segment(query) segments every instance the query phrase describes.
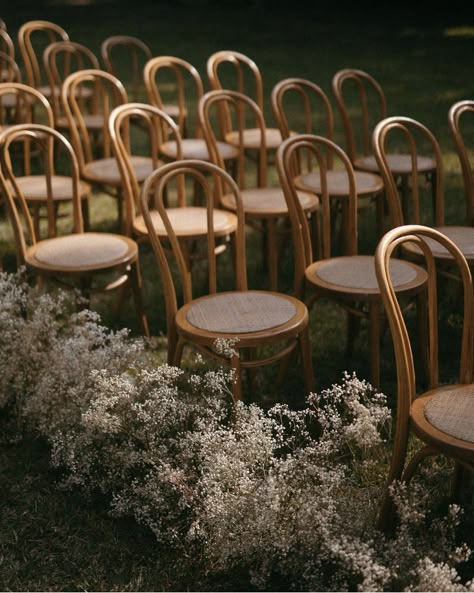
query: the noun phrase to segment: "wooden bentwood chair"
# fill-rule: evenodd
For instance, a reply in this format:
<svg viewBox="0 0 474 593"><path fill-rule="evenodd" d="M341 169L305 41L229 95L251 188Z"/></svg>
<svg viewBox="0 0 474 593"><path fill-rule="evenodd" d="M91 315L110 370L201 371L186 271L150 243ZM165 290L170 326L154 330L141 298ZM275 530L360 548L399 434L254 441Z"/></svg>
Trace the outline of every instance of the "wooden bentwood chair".
<svg viewBox="0 0 474 593"><path fill-rule="evenodd" d="M474 100L462 100L453 104L450 108L448 114L448 123L456 148L460 163L463 176L464 188L464 192L466 203L466 218L465 225L474 226L474 165L472 159L474 148L473 144L468 146L466 143L468 124L470 122L469 130L472 132L474 128Z"/></svg>
<svg viewBox="0 0 474 593"><path fill-rule="evenodd" d="M133 240L117 234L84 232L81 209L79 168L73 148L67 139L51 127L35 124L25 124L12 127L0 134L0 183L7 200L17 248L19 263L26 266L37 277L43 277L57 282L62 286L79 289L83 297L89 301L92 294L117 288L127 283L131 286L141 327L144 334L149 335L147 322L142 303L141 292L141 283L138 260L138 245ZM52 212L54 208L53 194L53 155L58 152L67 159L70 169L73 215L72 233L42 240L37 238L24 194L16 179L12 166L11 149L16 140L23 141L27 138L33 139L41 149L45 165L45 173L48 198L48 211ZM106 284L98 284L96 280L104 277L108 279ZM111 273L114 279L110 280Z"/></svg>
<svg viewBox="0 0 474 593"><path fill-rule="evenodd" d="M373 136L373 147L385 185L387 199L390 203L390 210L395 213L393 226L399 226L410 222L434 227L447 236L459 247L470 266L474 266L474 226L445 225L444 180L443 160L440 146L434 135L426 126L411 118L401 116L386 118L377 124ZM404 139L412 165L410 177L411 218L403 211L401 198L396 183L396 179L390 167L389 147L391 138L400 136ZM436 163L437 179L433 199L428 201L428 207L423 207L423 192L424 188L417 165L420 146L425 144L430 147L433 156L432 161ZM452 255L440 243L426 239L433 251L433 255L439 263L438 272L448 277L452 276L451 269L453 261ZM405 257L418 261L424 258L417 243L408 243L403 244L402 252ZM426 215L432 205L432 216Z"/></svg>
<svg viewBox="0 0 474 593"><path fill-rule="evenodd" d="M293 234L295 261L295 295L303 299L307 288L312 292L307 305L312 305L317 298L328 297L348 311L348 331L347 354L351 354L360 319L369 319L370 380L375 387L380 386L380 350L382 309L381 296L376 280L373 255L358 255L357 207L356 183L353 168L347 155L338 145L324 137L311 135L300 135L286 139L277 151L277 164L279 176L286 196ZM318 166L321 181L322 259L314 261L306 216L298 199L293 173L299 150L312 157ZM347 175L349 187L347 202L347 235L343 254L336 257L331 255L331 212L327 178L327 151L332 151ZM394 258L392 265L396 293L406 298L416 297L420 323L424 316L427 274L424 269L410 262Z"/></svg>
<svg viewBox="0 0 474 593"><path fill-rule="evenodd" d="M474 339L474 302L472 276L466 260L454 243L445 235L429 227L418 225L405 225L391 230L381 240L376 251L375 262L377 278L391 331L397 367L397 409L393 451L386 491L378 521L379 528L388 530L392 528L395 517L394 504L387 487L395 480L409 481L421 461L430 456L443 454L455 460L454 493L459 493L466 472L474 470L474 385L473 381ZM411 243L416 242L425 256L429 276L428 287L429 376L428 390L417 396L414 364L410 340L401 310L394 289L390 267L391 254L407 241ZM438 241L449 254L458 267L463 286L464 308L459 382L455 384L440 385L438 373L438 329L436 263L431 245ZM412 432L425 444L414 456L405 464L409 439Z"/></svg>
<svg viewBox="0 0 474 593"><path fill-rule="evenodd" d="M308 312L305 304L293 297L274 292L248 290L246 268L244 214L239 190L234 180L222 169L210 163L194 160L185 160L167 164L154 171L143 184L141 195L141 206L148 233L157 261L164 288L167 321L168 351L168 364L179 365L185 344L192 344L209 357L231 366L235 373L233 389L234 401L242 398L242 369L251 369L274 362L288 356L295 348L299 347L303 363L306 388L309 393L314 387L308 331ZM163 195L169 183L183 174L190 177L201 186L207 209L208 230L207 239L209 294L198 298L193 298L192 280L178 239L164 203ZM235 291L218 292L218 284L216 258L216 239L212 223L214 203L218 203L218 194L224 191L233 194L238 222L235 238ZM183 294L184 305L178 309L176 290L166 256L160 239L156 233L149 209L149 194L157 196L157 210L163 221L179 270ZM228 358L219 353L216 343L218 339L237 340L234 346L235 353ZM276 345L283 342L284 346L274 353L258 358L257 351L260 346Z"/></svg>

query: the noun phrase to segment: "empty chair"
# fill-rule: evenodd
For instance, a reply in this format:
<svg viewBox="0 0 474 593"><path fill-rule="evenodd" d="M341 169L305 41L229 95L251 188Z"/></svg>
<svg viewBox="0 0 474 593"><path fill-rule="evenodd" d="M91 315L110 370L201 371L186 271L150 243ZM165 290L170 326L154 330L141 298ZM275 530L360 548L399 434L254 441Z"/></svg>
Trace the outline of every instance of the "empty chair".
<svg viewBox="0 0 474 593"><path fill-rule="evenodd" d="M65 114L68 119L71 139L78 158L81 177L95 187L116 198L118 207L118 226L122 232L126 228L123 214L122 180L119 168L113 151L108 128L108 121L110 114L114 107L127 103L128 99L124 86L117 78L105 71L92 69L73 72L66 79L63 84L61 97ZM100 154L93 154L94 138L88 129L80 101L81 94L89 89L93 89L93 98L98 114L102 115L103 127L101 133ZM140 184L149 174L153 168L153 160L148 156L132 155L131 160L136 176Z"/></svg>
<svg viewBox="0 0 474 593"><path fill-rule="evenodd" d="M204 95L199 104L199 115L214 163L224 168L225 165L217 149L221 131L216 113L220 108L225 108L230 118L234 120L234 125L239 131L236 137L242 144L236 144L239 149L236 177L241 193L241 198L247 224L262 234L263 244L263 259L268 271L268 285L271 290L276 290L278 285L278 261L288 233L288 209L282 189L279 185L273 187L268 185L267 177L266 124L262 113L256 102L240 92L222 89L208 92ZM258 149L256 167L256 175L257 183L253 182L249 185L250 172L246 166L245 147L243 139L246 121L251 120L262 141ZM314 218L319 202L314 193L298 192L306 216ZM222 207L234 211L235 205L233 194L224 194L221 199Z"/></svg>
<svg viewBox="0 0 474 593"><path fill-rule="evenodd" d="M328 97L320 87L311 81L300 78L286 78L275 85L271 94L272 106L276 122L284 140L294 133L319 134L334 141L334 117L332 107ZM375 200L376 206L376 217L380 237L384 231L383 181L377 173L354 170L359 207L370 206ZM340 206L340 200L346 198L349 190L348 180L344 169L335 169L329 160L326 178L328 185L328 191L331 198L337 200L336 205ZM295 183L301 190L312 191L319 195L321 191L319 172L313 172L310 168L312 159L299 163ZM330 150L327 157L331 160L332 154Z"/></svg>
<svg viewBox="0 0 474 593"><path fill-rule="evenodd" d="M18 65L15 60L5 53L0 51L0 66L1 78L0 83L11 82L22 83L21 72ZM0 126L4 127L16 119L17 114L14 108L16 104L16 97L12 94L6 94L8 95L3 95L0 104Z"/></svg>
<svg viewBox="0 0 474 593"><path fill-rule="evenodd" d="M100 50L101 57L106 70L121 81L124 85L131 101L136 102L143 102L145 99L145 91L143 77L143 70L146 64L152 57L152 52L148 45L140 39L136 37L127 35L115 35L107 38L101 43Z"/></svg>
<svg viewBox="0 0 474 593"><path fill-rule="evenodd" d="M374 150L385 185L386 196L391 205L390 209L394 213L393 226L411 223L435 227L450 238L459 248L470 265L474 265L474 227L464 225L445 225L444 169L441 149L435 136L425 125L411 118L399 116L386 118L377 124L373 136ZM407 151L407 157L414 165L409 177L410 187L410 208L402 209L402 199L396 183L396 176L390 166L390 156L393 152L393 142L397 147L404 146ZM426 195L426 189L417 166L419 155L423 151L424 155L429 151L434 156L428 157L436 164L437 178L434 196ZM439 271L449 276L452 262L452 257L442 244L425 239L433 250L433 255L439 264ZM417 260L424 257L416 243L406 242L402 250L405 256Z"/></svg>
<svg viewBox="0 0 474 593"><path fill-rule="evenodd" d="M244 216L239 190L233 179L221 168L203 161L185 160L166 164L153 172L143 185L141 196L142 211L158 266L164 289L166 309L169 364L180 365L183 349L186 344L194 345L206 356L232 367L235 373L233 387L234 401L242 398L242 370L255 368L278 361L297 348L301 354L304 369L305 387L308 392L313 389L313 378L308 330L308 313L305 304L293 297L278 293L247 289ZM193 298L193 285L179 239L175 234L163 200L163 194L168 184L184 173L202 186L203 197L208 213L208 220L212 221L215 195L223 191L233 194L238 225L235 240L235 289L230 291L219 286L218 269L216 261L216 243L213 225L209 224L207 243L208 295ZM178 309L177 302L177 290L159 237L155 232L149 209L149 195L157 196L156 208L164 223L178 266L184 304ZM227 356L219 352L217 340L232 340L234 352ZM260 347L265 347L263 352L259 352Z"/></svg>
<svg viewBox="0 0 474 593"><path fill-rule="evenodd" d="M450 108L448 114L448 124L455 144L461 167L463 178L465 200L466 202L466 225L474 226L474 177L472 161L472 155L474 151L474 144L466 144L468 129L472 137L472 132L474 129L474 100L462 100L453 104ZM471 124L468 128L468 121Z"/></svg>
<svg viewBox="0 0 474 593"><path fill-rule="evenodd" d="M148 336L148 327L141 300L141 283L138 262L138 246L132 239L117 234L84 232L81 208L79 167L74 151L68 140L53 128L39 124L20 124L0 133L0 160L1 164L0 183L7 200L16 243L19 263L26 266L34 276L59 282L61 286L68 286L80 291L83 297L89 301L93 293L119 287L126 284L131 286L142 331ZM71 182L73 219L69 233L40 241L36 235L24 194L16 180L12 166L11 149L15 141L32 139L42 150L48 199L47 204L48 212L53 212L55 205L52 192L54 164L54 154L60 153L68 168Z"/></svg>
<svg viewBox="0 0 474 593"><path fill-rule="evenodd" d="M348 354L352 352L353 343L361 318L369 321L370 380L374 386L380 387L380 350L382 309L381 296L375 274L374 259L373 255L358 255L357 200L355 174L349 158L338 145L324 137L311 135L298 135L285 140L277 152L277 167L288 205L293 234L295 261L295 295L312 305L317 298L327 297L348 311L348 337L347 348ZM295 161L302 150L307 157L311 156L317 164L321 179L322 259L314 261L306 216L298 198L293 174ZM348 179L349 191L347 198L347 235L342 255L333 256L331 252L333 245L331 238L331 212L327 179L327 151L333 151L333 159L338 161L337 166L344 167ZM419 319L423 320L425 303L427 275L424 269L410 262L395 259L392 263L396 293L411 301L415 298L420 309Z"/></svg>
<svg viewBox="0 0 474 593"><path fill-rule="evenodd" d="M18 43L24 66L25 72L25 82L29 85L39 90L46 98L51 99L51 91L43 67L42 57L44 49L50 44L56 41L69 41L69 35L62 27L52 22L44 20L32 20L24 23L20 28L18 32Z"/></svg>
<svg viewBox="0 0 474 593"><path fill-rule="evenodd" d="M455 460L454 493L459 495L466 470L474 470L474 384L473 380L474 338L473 284L469 267L461 252L451 240L437 230L419 225L399 226L390 231L382 238L377 249L375 259L377 278L390 327L395 355L397 371L397 386L396 419L392 458L383 502L378 521L379 529L391 530L395 518L395 506L387 488L395 481L409 481L421 461L432 455L445 455ZM403 315L394 290L391 263L392 255L404 242L417 243L424 254L429 275L428 309L429 315L426 331L429 335L429 381L427 390L421 393L417 392L412 346ZM436 267L432 245L436 241L450 254L450 258L458 270L458 275L462 280L464 304L458 381L442 384L439 374L438 348L439 342ZM413 433L424 445L412 454L408 464L406 460L409 450L409 439Z"/></svg>
<svg viewBox="0 0 474 593"><path fill-rule="evenodd" d="M333 76L332 83L333 91L342 121L346 145L346 151L355 169L374 173L378 173L378 164L372 150L372 134L376 124L388 116L386 96L382 87L373 76L362 70L348 68L339 71ZM402 208L407 209L409 189L409 179L412 173L412 163L409 154L398 152L388 155L388 162L391 170L401 188ZM431 183L433 194L436 190L436 164L430 156L418 154L416 166L418 173Z"/></svg>
<svg viewBox="0 0 474 593"><path fill-rule="evenodd" d="M55 122L55 127L64 133L69 130L69 122L63 111L61 100L61 90L64 80L73 72L80 70L100 68L98 59L89 48L79 43L68 41L59 41L49 45L43 53L43 63L50 89L50 93ZM98 113L93 98L94 88L83 89L77 97L86 127L98 135L102 132L104 125L102 114Z"/></svg>
<svg viewBox="0 0 474 593"><path fill-rule="evenodd" d="M261 73L256 63L246 55L232 50L223 50L213 53L207 60L207 73L211 88L215 90L220 89L235 90L252 98L265 115L263 84ZM228 113L224 108L220 112L220 124L223 137L229 143L238 145L243 144L251 154L255 151L259 151L262 143L261 132L257 127L249 127L244 130L242 142L238 139L236 131L232 129ZM275 127L266 127L264 143L268 152L268 157L273 158L274 152L282 140L280 130Z"/></svg>
<svg viewBox="0 0 474 593"><path fill-rule="evenodd" d="M162 110L166 110L166 104L163 100L161 89L172 87L179 113L173 118L177 121L182 138L182 145L183 157L202 160L210 160L207 145L203 137L202 127L197 114L197 108L199 101L203 95L203 84L200 74L192 64L180 58L172 56L160 56L154 58L147 63L144 70L144 78L149 102ZM235 147L226 142L219 142L217 146L223 162L235 161L238 152ZM164 159L171 160L176 160L176 143L172 141L162 143L159 149ZM194 106L194 112L191 117L192 105Z"/></svg>
<svg viewBox="0 0 474 593"><path fill-rule="evenodd" d="M70 204L74 198L73 181L69 175L56 172L56 163L52 160L50 164L51 170L46 171L45 164L40 157L42 153L42 145L35 140L42 134L38 130L35 134L19 136L14 146L15 150L13 162L15 174L15 184L33 213L33 221L36 239L40 238L40 223L46 208L47 228L47 233L50 237L55 235L57 231L57 220L61 213L60 209L61 205ZM39 119L53 129L54 120L51 106L45 97L33 87L19 83L0 83L0 104L7 97L11 106L11 119L10 124L21 124L32 123L35 119ZM90 185L80 180L78 190L86 230L89 224L89 209ZM3 131L11 126L0 126ZM54 209L50 208L47 204L54 204Z"/></svg>

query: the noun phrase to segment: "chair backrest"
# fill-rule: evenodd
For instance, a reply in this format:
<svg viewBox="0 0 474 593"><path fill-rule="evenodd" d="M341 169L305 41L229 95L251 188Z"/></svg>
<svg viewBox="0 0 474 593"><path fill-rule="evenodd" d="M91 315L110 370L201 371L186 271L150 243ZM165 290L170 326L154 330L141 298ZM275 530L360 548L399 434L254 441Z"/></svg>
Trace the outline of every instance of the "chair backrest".
<svg viewBox="0 0 474 593"><path fill-rule="evenodd" d="M171 102L179 107L177 121L181 134L185 136L185 129L189 127L189 120L187 116L190 112L192 107L196 112L198 103L204 92L202 79L196 68L188 62L175 56L157 56L146 63L143 73L148 100L152 104L163 110L165 103ZM188 130L187 134L196 137L202 137L202 133L196 113L194 119L194 132Z"/></svg>
<svg viewBox="0 0 474 593"><path fill-rule="evenodd" d="M131 237L132 233L132 223L135 216L141 214L140 185L130 158L132 153L131 122L140 122L140 137L143 143L143 137L146 133L148 154L152 159L153 171L161 165L158 158L159 152L159 147L163 142L171 137L177 144L177 159L182 160L182 141L178 126L166 113L152 105L140 103L128 103L113 109L109 118L108 127L114 153L118 162L122 183L121 187L126 206L126 233ZM178 206L185 206L185 188L178 182Z"/></svg>
<svg viewBox="0 0 474 593"><path fill-rule="evenodd" d="M461 166L463 176L465 200L466 200L466 224L474 227L474 143L469 145L466 141L468 137L474 140L474 125L474 100L463 100L455 103L450 107L448 114L448 121L450 130L454 141ZM467 121L471 121L471 125L468 127ZM461 126L461 117L463 121Z"/></svg>
<svg viewBox="0 0 474 593"><path fill-rule="evenodd" d="M143 70L144 66L152 57L152 52L148 45L140 39L136 37L127 35L116 35L107 38L102 42L100 49L102 60L107 71L119 79L124 85L130 98L134 102L144 101Z"/></svg>
<svg viewBox="0 0 474 593"><path fill-rule="evenodd" d="M9 55L2 51L0 51L0 82L21 82L22 78L20 69L16 61Z"/></svg>
<svg viewBox="0 0 474 593"><path fill-rule="evenodd" d="M60 96L60 90L64 81L71 72L88 69L100 69L99 61L92 51L87 47L79 43L68 41L58 41L47 46L43 53L43 65L51 91L51 102L56 121L62 116L62 112ZM82 110L86 110L87 102L83 97L78 97Z"/></svg>
<svg viewBox="0 0 474 593"><path fill-rule="evenodd" d="M306 155L311 155L320 174L321 184L321 193L320 197L322 220L321 228L322 234L322 259L329 258L331 254L331 208L328 190L327 175L329 169L327 163L327 152L331 150L335 163L346 171L348 178L349 191L346 204L347 214L347 219L345 224L346 234L344 245L344 251L346 255L357 255L357 195L354 171L350 160L345 152L331 140L325 137L307 134L303 134L288 137L279 147L276 154L276 163L278 173L288 207L293 236L295 257L295 295L303 295L304 275L305 270L313 261L312 247L307 217L300 202L294 181L295 161L299 158L298 153L303 150Z"/></svg>
<svg viewBox="0 0 474 593"><path fill-rule="evenodd" d="M0 19L0 29L7 30L7 26L5 21L1 18Z"/></svg>
<svg viewBox="0 0 474 593"><path fill-rule="evenodd" d="M13 126L0 133L0 186L7 201L9 214L15 237L19 262L24 264L27 245L34 245L38 239L35 234L33 221L24 195L16 180L16 176L13 165L15 160L14 147L16 142L25 143L28 139L41 153L42 173L45 177L47 193L48 236L55 236L55 204L53 198L52 178L55 173L54 161L56 156L60 155L63 162L63 166L69 169L68 174L71 179L73 214L73 223L72 232L78 233L83 232L83 222L80 199L80 181L78 164L73 148L67 139L57 131L51 127L40 124L28 123Z"/></svg>
<svg viewBox="0 0 474 593"><path fill-rule="evenodd" d="M83 116L80 98L85 93L85 89L92 89L93 99L98 113L103 115L103 123L101 149L103 159L112 156L112 150L108 127L108 119L113 108L128 102L127 94L121 81L109 73L102 70L88 69L70 74L64 81L61 94L61 98L65 115L68 119L72 142L78 158L81 172L85 164L93 160L92 139Z"/></svg>
<svg viewBox="0 0 474 593"><path fill-rule="evenodd" d="M9 34L8 34L7 30L0 27L0 50L8 55L11 59L15 60L15 48L13 40Z"/></svg>
<svg viewBox="0 0 474 593"><path fill-rule="evenodd" d="M264 114L264 103L263 80L259 69L256 63L250 58L244 54L233 50L223 50L214 53L208 57L206 65L207 74L211 89L217 90L222 89L234 90L240 93L247 95L254 100ZM220 109L221 125L224 134L228 129L228 115L225 109Z"/></svg>
<svg viewBox="0 0 474 593"><path fill-rule="evenodd" d="M43 71L41 57L46 46L56 41L69 41L69 35L63 28L56 24L49 21L41 20L34 20L23 23L18 32L18 42L20 51L24 65L26 77L26 82L33 87L38 87L46 83L45 73Z"/></svg>
<svg viewBox="0 0 474 593"><path fill-rule="evenodd" d="M430 130L425 126L412 118L401 116L384 118L376 126L373 133L373 149L384 184L386 197L389 207L392 227L398 226L409 223L442 226L444 222L444 177L442 153L438 141ZM403 205L397 182L397 177L391 170L389 164L389 154L402 151L409 155L411 163L410 167L411 171L407 171L410 175L410 205ZM427 192L424 176L419 173L419 166L429 157L425 155L432 155L437 167L435 188ZM431 218L431 222L425 219Z"/></svg>
<svg viewBox="0 0 474 593"><path fill-rule="evenodd" d="M463 285L464 307L459 374L459 382L465 384L473 383L474 335L474 305L472 276L468 265L462 253L452 241L437 230L422 225L403 225L387 232L380 241L375 254L376 273L386 314L390 325L397 369L398 396L397 403L397 425L408 421L411 403L416 396L416 380L411 343L401 308L397 299L390 276L390 257L404 241L417 242L424 253L428 275L428 298L429 366L429 389L439 386L437 280L436 265L431 251L424 239L437 241L449 251L459 269Z"/></svg>
<svg viewBox="0 0 474 593"><path fill-rule="evenodd" d="M260 187L267 187L267 156L265 136L265 130L266 126L263 114L257 103L246 95L236 91L223 89L210 91L204 94L199 103L198 108L199 120L202 127L212 162L225 169L223 158L217 149L217 142L226 140L222 135L222 129L219 123L219 112L223 108L227 111L229 120L229 130L235 131L239 152L237 160L237 183L242 190L245 186L246 168L245 169L246 158L243 139L243 133L250 119L252 122L252 126L260 131L261 140L256 158L257 176Z"/></svg>
<svg viewBox="0 0 474 593"><path fill-rule="evenodd" d="M271 93L271 100L274 117L283 139L289 138L290 133L319 134L334 141L334 119L333 110L329 98L320 86L307 79L293 77L284 79L275 85ZM328 151L328 158L331 159L333 155L332 151ZM307 167L310 168L311 160L307 159ZM331 167L333 163L329 161L327 166Z"/></svg>
<svg viewBox="0 0 474 593"><path fill-rule="evenodd" d="M356 69L343 69L335 73L332 79L332 88L342 121L347 153L353 163L360 156L367 156L372 154L371 138L373 129L378 122L387 116L387 108L385 94L380 84L369 73Z"/></svg>
<svg viewBox="0 0 474 593"><path fill-rule="evenodd" d="M165 164L152 172L143 184L141 192L141 207L151 244L157 260L161 279L163 283L166 306L168 337L174 330L174 319L177 309L177 292L167 257L159 238L154 229L150 211L150 201L162 218L175 259L178 265L179 275L184 303L191 301L193 297L192 279L183 249L183 245L178 239L168 216L164 201L164 194L169 192L169 188L183 175L200 185L204 203L207 209L208 232L207 237L207 266L209 293L217 293L218 285L217 281L216 240L213 230L213 214L215 206L220 201L219 196L224 192L234 195L238 224L234 239L235 283L236 290L247 290L245 244L245 225L243 208L239 190L235 182L227 172L211 163L190 159Z"/></svg>

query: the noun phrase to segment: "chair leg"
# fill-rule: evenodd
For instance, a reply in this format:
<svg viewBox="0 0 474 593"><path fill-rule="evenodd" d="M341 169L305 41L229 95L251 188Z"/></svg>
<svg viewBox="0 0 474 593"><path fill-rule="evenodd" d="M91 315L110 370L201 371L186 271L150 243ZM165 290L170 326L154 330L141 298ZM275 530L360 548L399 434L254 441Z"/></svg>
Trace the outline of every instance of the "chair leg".
<svg viewBox="0 0 474 593"><path fill-rule="evenodd" d="M371 383L374 388L380 388L380 321L381 309L379 301L374 301L369 304L369 327L370 367L370 371Z"/></svg>
<svg viewBox="0 0 474 593"><path fill-rule="evenodd" d="M142 295L142 285L140 272L138 262L134 262L130 268L130 280L137 313L143 334L147 337L150 337L150 335L147 318L144 309Z"/></svg>
<svg viewBox="0 0 474 593"><path fill-rule="evenodd" d="M184 347L185 343L180 336L175 344L173 340L168 339L168 364L178 367L180 366Z"/></svg>
<svg viewBox="0 0 474 593"><path fill-rule="evenodd" d="M277 290L278 280L278 263L277 250L276 227L276 219L267 219L267 231L266 246L268 267L269 285L270 290L275 291Z"/></svg>
<svg viewBox="0 0 474 593"><path fill-rule="evenodd" d="M308 394L315 391L315 385L312 360L311 346L309 336L309 330L308 326L299 334L299 339L303 368L306 391Z"/></svg>

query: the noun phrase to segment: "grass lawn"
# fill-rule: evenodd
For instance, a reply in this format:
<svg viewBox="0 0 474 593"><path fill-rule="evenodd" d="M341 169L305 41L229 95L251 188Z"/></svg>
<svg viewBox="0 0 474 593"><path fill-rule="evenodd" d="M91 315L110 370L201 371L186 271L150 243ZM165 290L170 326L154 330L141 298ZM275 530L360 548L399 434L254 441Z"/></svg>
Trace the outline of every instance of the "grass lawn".
<svg viewBox="0 0 474 593"><path fill-rule="evenodd" d="M264 81L267 122L271 121L269 93L276 82L291 75L309 79L320 85L332 99L331 78L336 71L345 67L356 67L370 72L386 91L390 115L408 115L427 125L440 141L446 166L446 210L448 223L463 223L464 209L460 170L447 124L448 109L455 101L473 97L472 58L474 47L474 19L461 12L446 15L435 11L427 24L416 10L407 15L386 15L380 8L367 17L317 5L311 9L296 3L288 8L269 2L155 2L107 2L67 5L52 0L47 3L16 2L3 7L1 13L13 38L22 22L31 19L51 20L65 27L72 40L85 44L99 56L100 43L108 36L120 34L136 35L150 46L154 55L175 55L192 62L207 83L205 66L208 55L222 49L233 49L249 55L260 68ZM187 590L230 590L227 582L206 583L199 575L182 575L177 559L166 557L166 550L158 550L150 533L131 523L109 519L101 500L89 501L55 489L55 475L48 465L48 452L35 438L18 444L0 445L0 469L3 493L0 499L0 590ZM344 360L345 316L329 302L322 301L312 312L311 333L315 374L318 390L339 381L343 370L355 371L360 378L368 378L367 332L363 329L352 361ZM165 332L164 306L157 273L151 252L145 245L142 252L145 303L152 333L158 337ZM254 401L265 406L284 400L297 408L303 404L301 372L293 368L281 393L275 393L272 383L275 368L262 372ZM448 359L443 368L448 379L454 375L452 343L459 327L450 307L454 299L448 298L439 315L442 325L441 355ZM94 201L92 219L102 229L114 229L115 205L109 197L100 194ZM385 339L381 361L382 389L392 400L395 392L394 360L389 341ZM133 334L139 330L132 308L127 306L119 320L112 319L109 300L96 304L106 323L114 327L129 326ZM360 219L361 252L373 252L376 244L374 218L365 212ZM7 223L0 219L0 252L6 270L14 270L12 237ZM249 257L249 287L264 286L259 257ZM290 290L292 280L292 258L290 250L281 261L281 289ZM336 118L336 140L343 142L341 123ZM249 249L258 249L256 238L249 233Z"/></svg>

